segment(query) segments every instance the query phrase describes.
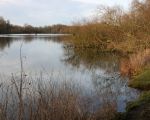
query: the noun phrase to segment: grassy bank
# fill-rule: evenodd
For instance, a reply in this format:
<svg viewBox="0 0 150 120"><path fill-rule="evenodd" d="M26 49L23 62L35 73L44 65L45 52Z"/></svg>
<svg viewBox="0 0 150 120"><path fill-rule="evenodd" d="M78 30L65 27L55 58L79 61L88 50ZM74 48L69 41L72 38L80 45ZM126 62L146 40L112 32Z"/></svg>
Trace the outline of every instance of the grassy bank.
<svg viewBox="0 0 150 120"><path fill-rule="evenodd" d="M138 57L134 56L134 58L130 65L130 70L132 71L131 80L129 82L129 86L133 88L135 88L141 90L141 94L137 101L133 101L135 102L130 102L127 106L127 111L124 116L126 120L149 120L150 116L150 64L149 57L150 57L147 53L147 55L143 53L143 54L140 55L143 57L139 57L139 54L137 55ZM140 58L142 59L137 59L135 58ZM134 60L136 59L136 62ZM134 64L133 66L131 65ZM146 55L146 57L144 56ZM139 61L140 60L140 63Z"/></svg>
<svg viewBox="0 0 150 120"><path fill-rule="evenodd" d="M141 105L147 105L147 108L149 104L146 103L150 103L150 91L145 91L147 92L143 92L140 96L139 99L133 102L130 102L127 107L127 112L129 112L141 106ZM143 106L143 107L144 107L145 106Z"/></svg>
<svg viewBox="0 0 150 120"><path fill-rule="evenodd" d="M127 107L127 111L125 117L126 120L149 120L150 116L149 112L150 114L150 91L146 91L148 92L143 92L140 96L138 100L133 102L130 102Z"/></svg>

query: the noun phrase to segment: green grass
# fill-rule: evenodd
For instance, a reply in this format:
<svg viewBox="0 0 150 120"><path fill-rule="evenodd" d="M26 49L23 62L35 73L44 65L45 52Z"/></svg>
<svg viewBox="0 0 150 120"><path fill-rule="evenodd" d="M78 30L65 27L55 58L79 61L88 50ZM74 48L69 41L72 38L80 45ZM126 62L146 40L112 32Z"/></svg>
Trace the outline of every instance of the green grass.
<svg viewBox="0 0 150 120"><path fill-rule="evenodd" d="M124 120L149 120L150 116L150 91L146 91L148 92L144 92L140 95L139 99L133 102L128 103L126 110L127 110L125 114Z"/></svg>
<svg viewBox="0 0 150 120"><path fill-rule="evenodd" d="M148 105L149 102L150 104L150 91L146 91L148 92L144 92L142 93L137 101L131 102L128 104L126 110L127 108L127 112L128 112L136 108L143 106L144 108L144 105Z"/></svg>
<svg viewBox="0 0 150 120"><path fill-rule="evenodd" d="M150 90L150 69L149 69L147 70L146 70L137 76L132 79L129 83L129 86L135 88L137 88L143 90Z"/></svg>

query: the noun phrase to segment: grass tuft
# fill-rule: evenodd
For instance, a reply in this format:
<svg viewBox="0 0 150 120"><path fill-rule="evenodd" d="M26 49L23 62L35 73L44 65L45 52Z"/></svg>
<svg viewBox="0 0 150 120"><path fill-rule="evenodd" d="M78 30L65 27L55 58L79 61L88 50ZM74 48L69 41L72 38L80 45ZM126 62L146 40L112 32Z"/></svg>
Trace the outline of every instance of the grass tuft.
<svg viewBox="0 0 150 120"><path fill-rule="evenodd" d="M146 70L137 76L134 77L133 80L132 79L129 83L129 87L130 86L134 88L137 88L143 90L150 90L150 69Z"/></svg>

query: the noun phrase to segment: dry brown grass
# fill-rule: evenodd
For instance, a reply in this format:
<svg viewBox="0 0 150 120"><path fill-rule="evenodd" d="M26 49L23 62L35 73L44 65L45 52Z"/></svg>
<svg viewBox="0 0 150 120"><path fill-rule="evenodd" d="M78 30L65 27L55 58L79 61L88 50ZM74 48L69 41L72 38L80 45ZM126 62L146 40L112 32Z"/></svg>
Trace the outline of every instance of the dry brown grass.
<svg viewBox="0 0 150 120"><path fill-rule="evenodd" d="M112 103L104 102L107 104L104 104L96 109L94 111L89 109L90 104L91 105L88 101L90 101L90 98L86 99L82 97L82 91L80 87L75 85L72 83L68 82L64 82L58 85L54 84L56 83L50 82L52 83L41 84L41 83L37 86L40 86L35 90L34 91L31 85L29 89L23 89L22 98L21 102L23 106L20 106L20 99L19 99L15 89L12 89L16 87L5 86L7 90L6 92L3 92L3 99L1 99L0 116L1 120L110 120L115 117L117 111L116 110L116 104ZM22 115L22 117L19 116ZM4 90L4 85L3 88Z"/></svg>
<svg viewBox="0 0 150 120"><path fill-rule="evenodd" d="M127 75L132 75L136 74L142 70L143 69L150 67L150 49L147 49L141 52L140 51L136 54L132 54L129 58L130 59L126 59L125 61L125 59L121 61L121 65L120 70L122 74Z"/></svg>

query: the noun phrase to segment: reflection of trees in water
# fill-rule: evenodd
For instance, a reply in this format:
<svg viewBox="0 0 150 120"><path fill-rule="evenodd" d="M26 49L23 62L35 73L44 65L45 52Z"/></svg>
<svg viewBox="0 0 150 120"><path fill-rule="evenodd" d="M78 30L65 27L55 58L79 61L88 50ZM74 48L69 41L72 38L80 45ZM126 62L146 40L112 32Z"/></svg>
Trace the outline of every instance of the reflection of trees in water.
<svg viewBox="0 0 150 120"><path fill-rule="evenodd" d="M56 36L42 35L44 36L32 35L31 36L29 35L25 36L24 35L21 39L26 43L31 42L35 40L39 40L50 41L57 42L61 42L63 37L61 36ZM19 37L18 39L20 39Z"/></svg>
<svg viewBox="0 0 150 120"><path fill-rule="evenodd" d="M0 50L4 50L6 46L7 47L9 48L13 41L13 39L12 38L0 37Z"/></svg>
<svg viewBox="0 0 150 120"><path fill-rule="evenodd" d="M24 35L26 36L18 35L11 36L11 34L9 37L9 35L6 37L0 37L0 50L3 51L6 47L9 48L13 42L18 41L23 41L25 43L29 43L35 40L51 41L56 42L61 42L62 41L62 37L61 36L57 37L59 36L43 36L45 35L38 37L40 36L32 35Z"/></svg>
<svg viewBox="0 0 150 120"><path fill-rule="evenodd" d="M91 81L93 86L94 92L93 94L97 94L96 96L98 97L94 98L94 97L92 98L96 101L100 100L100 104L106 105L111 104L118 106L120 111L124 111L125 109L126 103L131 100L135 99L137 94L135 93L138 91L135 91L127 86L127 78L123 78L120 74L120 62L122 58L116 54L112 53L102 53L99 51L95 49L75 49L71 49L65 48L65 62L68 64L70 64L75 67L80 67L81 64L91 71Z"/></svg>
<svg viewBox="0 0 150 120"><path fill-rule="evenodd" d="M85 50L78 49L74 48L76 49L71 49L65 48L65 62L70 64L74 66L75 67L80 67L78 66L83 65L90 69L96 69L98 68L106 70L108 72L114 72L119 70L119 56L115 55L117 54L105 53L101 53L99 50L95 49L83 49Z"/></svg>

